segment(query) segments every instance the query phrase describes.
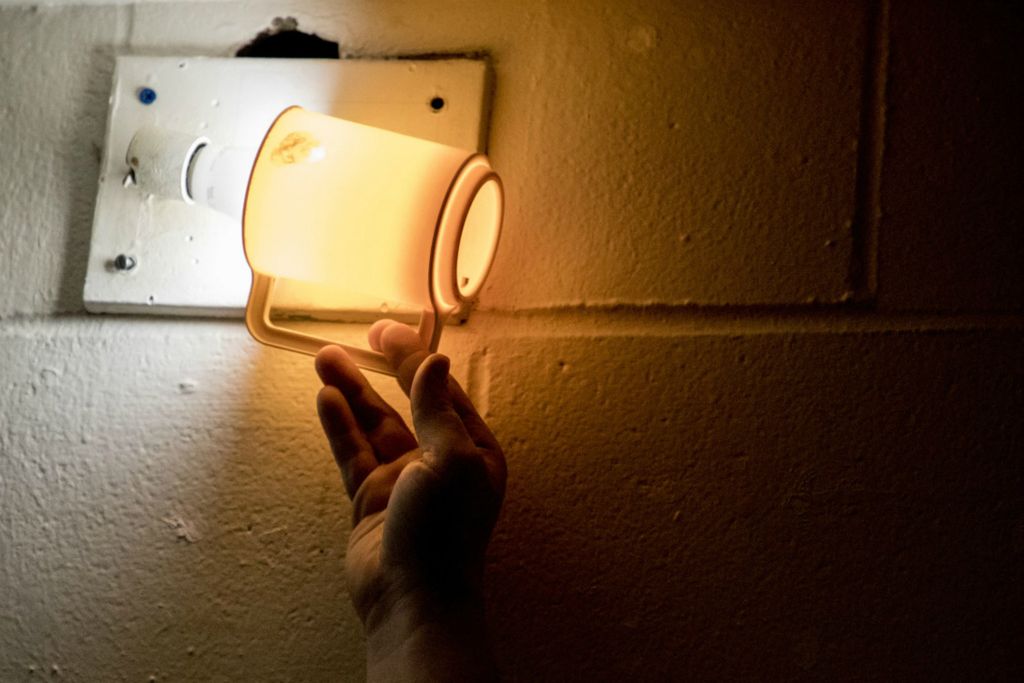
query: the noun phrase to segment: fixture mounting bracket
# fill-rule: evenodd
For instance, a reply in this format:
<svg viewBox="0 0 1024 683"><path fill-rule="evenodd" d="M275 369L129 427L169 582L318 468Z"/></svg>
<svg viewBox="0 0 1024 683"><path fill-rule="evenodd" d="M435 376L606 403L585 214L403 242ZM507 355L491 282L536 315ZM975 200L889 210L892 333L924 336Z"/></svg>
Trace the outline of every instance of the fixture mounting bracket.
<svg viewBox="0 0 1024 683"><path fill-rule="evenodd" d="M148 124L206 137L220 145L252 147L253 155L270 123L285 107L296 104L308 109L470 150L484 151L490 91L488 65L484 60L463 58L419 60L196 58L119 56L116 63L84 291L84 303L89 312L222 317L243 317L251 276L242 251L241 229L237 222L204 206L145 195L130 183L126 151L135 131ZM355 293L328 310L311 307L301 282L285 282L275 302L275 310L290 315L324 320L363 321L380 317L382 311L400 319L414 318L420 313L397 302L381 302Z"/></svg>

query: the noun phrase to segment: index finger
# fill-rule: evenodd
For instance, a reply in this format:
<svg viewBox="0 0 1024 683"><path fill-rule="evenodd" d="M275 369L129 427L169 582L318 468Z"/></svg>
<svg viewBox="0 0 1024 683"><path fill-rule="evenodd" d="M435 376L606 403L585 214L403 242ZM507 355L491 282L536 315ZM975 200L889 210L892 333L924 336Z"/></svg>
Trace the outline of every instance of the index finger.
<svg viewBox="0 0 1024 683"><path fill-rule="evenodd" d="M377 393L343 350L335 346L326 346L316 355L315 368L325 385L336 387L344 397L356 422L382 462L390 462L417 446L415 439L397 412Z"/></svg>

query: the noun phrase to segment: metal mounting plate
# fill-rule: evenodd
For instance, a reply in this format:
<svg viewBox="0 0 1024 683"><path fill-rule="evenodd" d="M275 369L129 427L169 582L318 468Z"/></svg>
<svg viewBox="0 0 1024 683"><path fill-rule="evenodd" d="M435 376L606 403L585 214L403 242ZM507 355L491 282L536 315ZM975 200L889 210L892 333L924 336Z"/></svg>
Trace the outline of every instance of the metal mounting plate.
<svg viewBox="0 0 1024 683"><path fill-rule="evenodd" d="M278 112L293 104L332 115L467 149L482 150L485 133L488 91L486 62L469 59L433 60L325 60L177 58L125 56L117 58L84 293L86 309L93 312L242 317L251 279L242 249L240 224L203 206L148 196L123 182L128 170L124 155L134 133L142 125L155 125L208 137L217 144L256 147ZM276 308L316 318L357 321L379 316L382 309L400 317L417 313L396 302L373 300L354 294L327 310L306 307L301 283L286 283L275 303ZM157 96L147 105L139 95L145 87ZM115 264L120 254L135 261L133 268L124 270L125 258Z"/></svg>

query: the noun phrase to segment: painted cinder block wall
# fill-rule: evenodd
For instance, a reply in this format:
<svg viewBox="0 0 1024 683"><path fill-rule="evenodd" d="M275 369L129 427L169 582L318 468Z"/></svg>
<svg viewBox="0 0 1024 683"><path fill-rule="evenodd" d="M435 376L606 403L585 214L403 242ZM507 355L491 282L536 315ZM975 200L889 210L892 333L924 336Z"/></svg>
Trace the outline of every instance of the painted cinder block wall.
<svg viewBox="0 0 1024 683"><path fill-rule="evenodd" d="M497 74L489 150L509 189L507 229L493 274L469 323L446 334L444 349L508 450L510 487L488 562L489 620L502 671L512 681L732 679L1018 679L1022 672L1022 297L1020 17L1009 3L730 1L321 2L146 3L0 7L0 681L360 680L364 647L341 577L349 509L314 416L316 380L308 359L255 346L239 322L89 316L80 301L113 57L117 53L227 55L285 14L357 57L486 51ZM350 325L342 333L356 341L366 328Z"/></svg>

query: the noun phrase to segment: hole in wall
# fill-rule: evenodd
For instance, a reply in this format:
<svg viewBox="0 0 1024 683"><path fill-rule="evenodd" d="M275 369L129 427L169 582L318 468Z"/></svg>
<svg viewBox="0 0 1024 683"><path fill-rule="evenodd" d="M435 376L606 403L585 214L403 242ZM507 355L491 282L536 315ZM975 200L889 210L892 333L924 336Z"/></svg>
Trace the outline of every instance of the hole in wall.
<svg viewBox="0 0 1024 683"><path fill-rule="evenodd" d="M439 96L435 96L430 100L429 105L431 109L435 112L439 112L446 106L446 102L444 98Z"/></svg>
<svg viewBox="0 0 1024 683"><path fill-rule="evenodd" d="M261 32L250 42L239 49L236 53L235 57L278 58L315 58L338 59L340 55L338 43L326 40L313 33L308 33L298 30L298 21L293 17L278 17L273 20L271 27Z"/></svg>

